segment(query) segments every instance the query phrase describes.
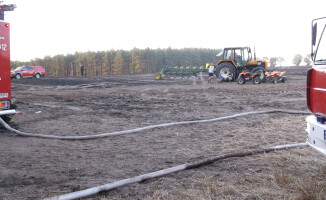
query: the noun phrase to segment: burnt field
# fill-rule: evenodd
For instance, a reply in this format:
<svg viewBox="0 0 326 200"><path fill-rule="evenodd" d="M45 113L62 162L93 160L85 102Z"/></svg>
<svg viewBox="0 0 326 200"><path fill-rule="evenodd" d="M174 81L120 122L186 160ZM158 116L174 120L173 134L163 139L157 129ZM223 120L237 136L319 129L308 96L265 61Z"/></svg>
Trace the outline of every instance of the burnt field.
<svg viewBox="0 0 326 200"><path fill-rule="evenodd" d="M159 128L131 134L98 139L69 141L17 136L2 128L0 130L0 199L40 199L97 186L213 156L305 141L306 115L295 114L273 113L269 114L252 115L224 121ZM152 125L173 122L216 118L244 112L280 109L307 111L305 97L306 68L302 67L281 69L286 71L288 82L275 84L269 82L254 86L250 81L246 84L212 82L208 85L206 73L197 79L154 80L154 75L80 77L76 78L53 78L12 80L12 96L16 99L17 109L24 114L16 116L10 125L14 128L25 132L64 136L74 136L91 135L131 129ZM222 160L209 165L134 184L96 195L86 199L270 199L326 199L326 159L307 146L293 149Z"/></svg>

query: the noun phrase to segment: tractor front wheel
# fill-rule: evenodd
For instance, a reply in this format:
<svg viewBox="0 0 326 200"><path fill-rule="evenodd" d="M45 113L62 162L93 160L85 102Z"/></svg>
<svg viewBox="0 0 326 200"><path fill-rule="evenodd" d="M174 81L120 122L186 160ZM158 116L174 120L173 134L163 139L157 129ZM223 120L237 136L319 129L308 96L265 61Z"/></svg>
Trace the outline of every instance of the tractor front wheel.
<svg viewBox="0 0 326 200"><path fill-rule="evenodd" d="M222 63L217 66L216 73L218 78L223 78L223 80L225 80L234 81L236 76L236 69L231 63L225 62L223 63Z"/></svg>

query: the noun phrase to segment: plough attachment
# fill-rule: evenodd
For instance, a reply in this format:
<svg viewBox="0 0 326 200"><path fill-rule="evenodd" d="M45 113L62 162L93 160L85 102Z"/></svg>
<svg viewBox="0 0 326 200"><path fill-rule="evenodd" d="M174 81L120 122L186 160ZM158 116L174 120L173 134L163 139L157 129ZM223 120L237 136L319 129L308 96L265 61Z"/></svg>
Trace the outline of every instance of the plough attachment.
<svg viewBox="0 0 326 200"><path fill-rule="evenodd" d="M203 72L208 72L208 70L206 67L202 66L198 67L199 66L189 67L191 66L183 67L184 66L178 67L179 66L174 67L170 67L164 66L160 72L155 74L155 79L157 80L161 80L165 78L165 77L172 78L196 78L198 73Z"/></svg>

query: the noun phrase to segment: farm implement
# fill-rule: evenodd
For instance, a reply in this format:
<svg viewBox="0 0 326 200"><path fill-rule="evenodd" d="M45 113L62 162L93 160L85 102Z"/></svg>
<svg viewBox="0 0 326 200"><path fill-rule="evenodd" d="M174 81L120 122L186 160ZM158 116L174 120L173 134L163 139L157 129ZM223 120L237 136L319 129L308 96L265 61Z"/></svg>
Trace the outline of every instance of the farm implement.
<svg viewBox="0 0 326 200"><path fill-rule="evenodd" d="M189 67L191 66L186 67L180 66L182 67L175 66L177 67L170 67L164 66L161 70L161 71L155 74L155 79L157 80L161 80L165 78L165 77L174 78L174 77L185 78L197 77L197 74L201 72L208 72L208 70L206 67L202 66L198 67L199 66Z"/></svg>
<svg viewBox="0 0 326 200"><path fill-rule="evenodd" d="M266 80L272 81L275 84L279 82L280 81L284 83L287 81L287 77L284 76L285 72L271 71L269 72L265 72L265 76Z"/></svg>
<svg viewBox="0 0 326 200"><path fill-rule="evenodd" d="M246 71L241 72L239 76L237 81L238 83L238 84L242 85L246 83L248 81L252 80L254 84L261 84L262 80L261 77L261 73L258 71L253 73L245 70Z"/></svg>

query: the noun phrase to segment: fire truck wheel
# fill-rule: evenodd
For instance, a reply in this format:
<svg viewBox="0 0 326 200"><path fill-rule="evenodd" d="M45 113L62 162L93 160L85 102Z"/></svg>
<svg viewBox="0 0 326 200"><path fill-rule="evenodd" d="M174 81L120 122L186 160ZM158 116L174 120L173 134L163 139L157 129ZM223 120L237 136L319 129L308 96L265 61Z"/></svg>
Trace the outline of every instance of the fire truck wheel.
<svg viewBox="0 0 326 200"><path fill-rule="evenodd" d="M8 123L12 120L13 116L11 115L5 115L0 117L3 119L6 123Z"/></svg>
<svg viewBox="0 0 326 200"><path fill-rule="evenodd" d="M38 79L42 76L38 73L36 75L35 73L35 78Z"/></svg>
<svg viewBox="0 0 326 200"><path fill-rule="evenodd" d="M19 74L16 74L15 77L17 79L21 79L23 77Z"/></svg>
<svg viewBox="0 0 326 200"><path fill-rule="evenodd" d="M282 81L284 84L287 80L287 78L285 77L284 78L283 76Z"/></svg>

